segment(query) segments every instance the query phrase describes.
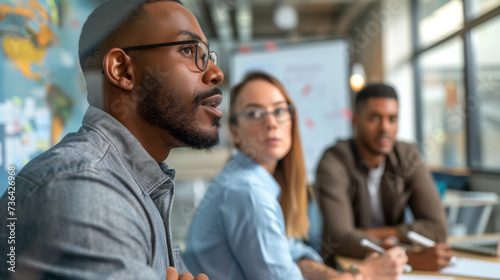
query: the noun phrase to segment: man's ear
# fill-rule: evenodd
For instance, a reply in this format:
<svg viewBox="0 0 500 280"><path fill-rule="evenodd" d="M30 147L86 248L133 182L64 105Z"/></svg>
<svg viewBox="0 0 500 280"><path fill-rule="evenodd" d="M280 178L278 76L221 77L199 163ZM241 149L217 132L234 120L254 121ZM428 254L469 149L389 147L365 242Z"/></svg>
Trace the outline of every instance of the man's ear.
<svg viewBox="0 0 500 280"><path fill-rule="evenodd" d="M354 114L353 115L352 124L353 128L356 128L358 124L358 117L356 113Z"/></svg>
<svg viewBox="0 0 500 280"><path fill-rule="evenodd" d="M105 55L103 61L103 70L106 77L109 82L115 86L125 91L132 91L134 84L134 73L132 67L130 58L122 49L118 48L111 48Z"/></svg>

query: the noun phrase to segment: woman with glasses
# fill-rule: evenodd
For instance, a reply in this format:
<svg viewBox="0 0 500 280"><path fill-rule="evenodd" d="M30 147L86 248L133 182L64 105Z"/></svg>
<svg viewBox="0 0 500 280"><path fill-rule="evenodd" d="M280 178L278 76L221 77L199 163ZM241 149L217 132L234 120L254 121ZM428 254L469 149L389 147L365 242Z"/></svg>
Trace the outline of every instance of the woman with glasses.
<svg viewBox="0 0 500 280"><path fill-rule="evenodd" d="M224 279L333 279L397 279L407 259L400 247L394 248L381 256L373 256L353 268L351 273L339 273L323 264L322 260L316 251L302 242L307 236L309 225L307 214L308 193L312 195L311 189L307 186L306 173L295 110L293 103L285 89L279 82L268 74L259 72L250 74L237 86L231 91L230 108L230 132L238 152L226 165L207 190L205 195L196 212L189 231L184 259L189 269L194 273L204 272L211 280Z"/></svg>

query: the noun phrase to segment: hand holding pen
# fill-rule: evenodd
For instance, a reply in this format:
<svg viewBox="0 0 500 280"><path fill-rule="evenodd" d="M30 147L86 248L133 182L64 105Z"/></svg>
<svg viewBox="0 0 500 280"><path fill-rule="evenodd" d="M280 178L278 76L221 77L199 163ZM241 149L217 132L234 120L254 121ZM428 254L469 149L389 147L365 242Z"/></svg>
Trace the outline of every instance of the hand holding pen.
<svg viewBox="0 0 500 280"><path fill-rule="evenodd" d="M425 248L421 251L415 252L408 252L410 262L415 269L426 270L432 270L436 271L444 267L448 266L452 264L456 261L456 258L452 255L452 251L450 245L446 243L437 243L415 232L411 231L407 235L408 239L409 239Z"/></svg>
<svg viewBox="0 0 500 280"><path fill-rule="evenodd" d="M436 242L421 235L413 231L409 231L407 235L408 239L422 246L427 248L431 248L436 246ZM454 264L457 260L458 259L454 256L451 256L450 261L451 264Z"/></svg>
<svg viewBox="0 0 500 280"><path fill-rule="evenodd" d="M360 245L367 248L371 249L380 254L383 254L387 252L381 247L375 244L369 240L367 239L363 239L360 241ZM405 263L403 268L404 272L408 273L412 271L412 267L409 265ZM404 249L399 247L399 250L401 250L401 254L407 255L406 254ZM396 246L395 248L389 250L391 250L397 248Z"/></svg>

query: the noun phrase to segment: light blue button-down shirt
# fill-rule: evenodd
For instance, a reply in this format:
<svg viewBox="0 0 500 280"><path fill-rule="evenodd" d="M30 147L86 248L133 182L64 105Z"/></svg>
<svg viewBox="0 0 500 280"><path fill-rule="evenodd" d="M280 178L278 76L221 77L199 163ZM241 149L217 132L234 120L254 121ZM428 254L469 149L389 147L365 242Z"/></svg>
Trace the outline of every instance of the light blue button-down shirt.
<svg viewBox="0 0 500 280"><path fill-rule="evenodd" d="M90 106L84 117L81 128L78 132L69 134L57 145L28 163L18 174L15 180L15 211L12 215L7 212L9 199L8 191L0 199L0 254L2 258L0 265L0 279L17 279L21 280L42 279L117 279L165 280L166 268L174 264L174 257L169 226L174 192L174 171L164 163L158 164L147 152L140 143L121 123L105 112ZM6 270L12 266L6 262L6 256L13 250L15 254L15 273ZM6 225L10 217L15 217L15 230L11 232ZM15 244L8 244L8 236L15 234Z"/></svg>
<svg viewBox="0 0 500 280"><path fill-rule="evenodd" d="M194 217L188 234L186 251L183 256L186 264L193 274L204 273L212 280L267 279L304 279L296 263L300 258L307 258L322 262L320 257L315 250L301 242L293 239L287 239L285 229L284 219L279 200L281 189L279 185L270 173L254 161L242 153L238 153L224 168L207 190L203 200L200 204Z"/></svg>

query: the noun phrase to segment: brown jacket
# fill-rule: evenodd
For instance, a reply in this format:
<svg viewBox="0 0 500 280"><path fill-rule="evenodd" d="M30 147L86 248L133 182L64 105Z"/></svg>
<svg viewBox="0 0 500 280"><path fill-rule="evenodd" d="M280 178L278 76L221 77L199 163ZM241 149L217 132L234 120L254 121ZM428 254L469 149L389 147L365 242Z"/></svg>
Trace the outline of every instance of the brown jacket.
<svg viewBox="0 0 500 280"><path fill-rule="evenodd" d="M359 245L361 239L369 237L361 229L370 227L370 197L367 187L367 182L369 169L366 161L362 159L353 139L346 141L340 141L334 146L326 150L318 166L316 180L316 185L319 195L319 202L324 221L323 232L323 243L324 255L336 254L357 257L362 257L366 254L367 250ZM401 142L396 142L394 149L387 157L385 170L380 183L380 193L385 221L388 226L396 226L405 243L411 243L406 238L407 231L412 230L437 242L446 241L447 231L445 213L440 201L433 179L423 163L415 146ZM412 224L404 224L404 209L408 204L413 213L415 220ZM369 238L373 241L378 241L373 238Z"/></svg>

